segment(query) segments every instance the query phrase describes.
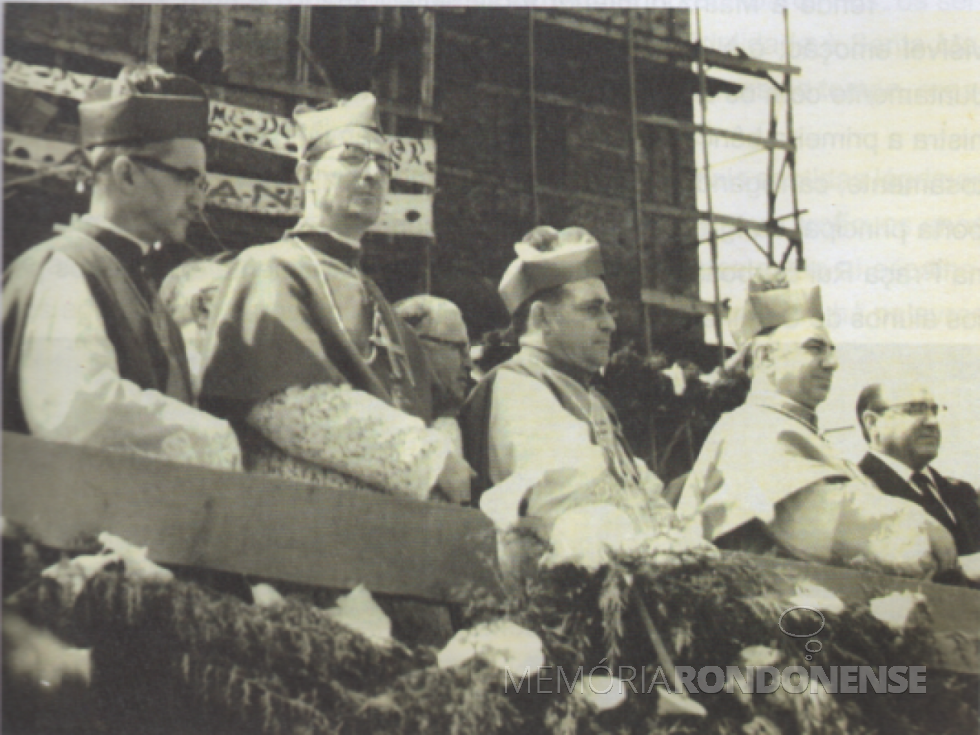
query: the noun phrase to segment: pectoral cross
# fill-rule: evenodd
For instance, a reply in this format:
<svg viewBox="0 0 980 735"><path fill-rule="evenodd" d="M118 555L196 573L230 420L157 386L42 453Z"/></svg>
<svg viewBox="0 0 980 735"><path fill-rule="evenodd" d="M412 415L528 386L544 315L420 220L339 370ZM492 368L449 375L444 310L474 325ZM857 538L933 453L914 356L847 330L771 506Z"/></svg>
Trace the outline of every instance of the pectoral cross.
<svg viewBox="0 0 980 735"><path fill-rule="evenodd" d="M375 307L374 316L374 323L369 341L377 348L383 348L387 354L392 375L396 380L400 380L407 376L413 386L414 382L408 363L407 354L403 347L392 339L379 309ZM400 364L400 360L404 361L405 368Z"/></svg>

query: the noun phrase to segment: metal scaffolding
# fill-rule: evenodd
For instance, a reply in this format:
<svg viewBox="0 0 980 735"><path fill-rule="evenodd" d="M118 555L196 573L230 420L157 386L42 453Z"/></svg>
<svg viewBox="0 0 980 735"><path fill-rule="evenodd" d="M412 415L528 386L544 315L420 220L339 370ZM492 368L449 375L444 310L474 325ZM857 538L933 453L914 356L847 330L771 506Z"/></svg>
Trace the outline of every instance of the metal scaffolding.
<svg viewBox="0 0 980 735"><path fill-rule="evenodd" d="M552 8L500 8L511 21L520 48L521 23L526 23L527 81L501 85L496 77L479 81L479 88L489 94L528 101L529 144L526 168L515 177L495 179L496 172L475 172L457 161L440 162L439 174L458 179L494 183L530 194L530 215L535 225L541 222L543 201L556 199L598 207L630 208L639 288L636 298L642 317L643 343L648 352L652 346L655 321L672 312L693 325L698 318L711 316L720 342L726 309L719 290L719 250L727 238L745 237L772 266L805 268L796 180L796 145L793 128L792 79L801 70L791 64L788 15L784 10L785 58L778 62L754 59L740 50L728 54L703 44L700 11L637 9ZM437 41L457 42L464 35L451 29L454 11L419 7L417 25L403 8L376 9L373 59L379 64L372 79L389 131L434 140L441 118L436 109ZM614 191L601 189L575 190L539 170L549 152L538 139L546 108L605 117L628 130L631 183ZM628 101L602 102L577 98L564 87L549 86L547 60L542 55L551 32L590 36L615 52L605 57L623 65L615 72L628 83ZM316 7L298 6L292 38L290 79L239 74L234 68L215 89L217 99L227 90L269 95L289 104L299 99L333 99L338 91L329 75L338 73L311 50ZM737 141L767 153L765 215L755 219L715 210L712 192L713 171L708 152L708 137ZM651 127L693 136L701 146L704 208L685 194L658 199L649 182L648 162L640 135ZM737 93L743 85L724 79L724 72L741 80L771 83L766 135L753 135L708 124L709 98L721 92ZM164 7L156 4L147 10L142 51L125 54L117 49L97 47L29 29L26 40L52 49L58 54L79 54L106 62L132 63L136 55L151 60L159 56ZM710 244L713 293L694 299L693 277L674 284L651 254L667 251L687 256L702 244ZM649 96L642 83L653 66L699 96L697 116L688 107L657 115L643 110L638 99L649 109ZM419 260L421 289L431 290L434 238L425 238ZM651 219L707 224L707 238L686 224L682 240L650 225ZM229 54L233 19L224 5L218 20L222 49ZM397 47L396 41L419 49L412 62L383 50ZM417 185L410 193L434 194L433 186ZM445 13L447 27L436 34L440 13ZM412 27L400 34L410 17ZM10 184L36 180L34 176Z"/></svg>
<svg viewBox="0 0 980 735"><path fill-rule="evenodd" d="M651 306L692 315L712 316L719 343L719 359L725 358L721 321L728 311L719 292L719 241L738 235L746 237L763 255L769 264L786 267L792 254L796 252L796 267L802 270L805 265L799 219L802 212L798 206L791 86L792 78L801 70L791 64L788 13L784 9L785 59L781 62L764 61L747 56L744 52L728 53L706 47L702 40L700 11L695 10L696 42L643 32L635 14L647 11L626 9L611 17L586 9L527 9L528 34L531 158L530 183L535 222L538 218L538 196L550 190L538 183L536 146L536 109L538 103L579 108L619 117L619 112L581 104L536 90L534 32L536 24L552 24L576 31L622 40L625 44L630 95L629 117L634 196L632 201L643 310L644 345L648 353L652 347ZM643 215L693 220L708 223L709 235L690 246L710 243L713 292L710 299L695 299L651 287ZM689 132L700 136L703 164L702 168L706 209L684 208L644 200L641 184L642 165L639 130L644 125ZM760 147L768 153L766 220L758 221L714 211L708 141L710 135ZM708 125L708 102L713 87L724 83L708 75L712 68L770 82L780 97L785 110L785 125L780 138L776 106L777 94L771 94L767 137L760 137ZM638 112L635 59L645 59L686 71L695 70L701 123ZM790 212L777 212L781 191L788 189L791 199ZM765 247L752 233L766 233ZM788 218L793 223L789 228L781 223ZM718 233L719 225L730 229Z"/></svg>
<svg viewBox="0 0 980 735"><path fill-rule="evenodd" d="M700 10L696 10L699 88L701 124L695 127L703 143L703 171L709 233L707 238L699 241L699 245L706 242L710 245L713 292L713 314L721 362L725 359L722 319L723 306L720 290L718 240L738 234L745 236L765 258L768 265L786 268L791 255L796 252L796 269L803 270L805 266L800 218L804 211L799 210L796 177L796 143L793 125L792 79L800 70L791 64L788 10L783 9L785 59L781 71L781 83L770 75L765 77L781 95L785 111L785 138L780 140L776 96L771 93L769 102L768 136L763 140L740 135L734 139L760 146L767 152L766 228L767 243L765 248L753 236L750 228L732 223L732 229L720 235L716 231L717 218L713 208L708 135L732 136L707 125L708 117L706 83L708 65L703 40ZM788 188L791 208L788 213L777 214L779 194ZM786 219L792 219L793 228L784 228L778 223Z"/></svg>

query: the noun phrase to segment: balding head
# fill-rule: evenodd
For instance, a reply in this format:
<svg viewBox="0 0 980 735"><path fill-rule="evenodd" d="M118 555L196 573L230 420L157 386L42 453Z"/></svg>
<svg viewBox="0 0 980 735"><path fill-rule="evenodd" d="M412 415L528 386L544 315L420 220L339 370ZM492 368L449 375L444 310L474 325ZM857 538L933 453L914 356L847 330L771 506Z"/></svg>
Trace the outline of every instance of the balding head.
<svg viewBox="0 0 980 735"><path fill-rule="evenodd" d="M920 383L910 381L892 382L868 385L859 395L857 409L863 435L871 448L897 460L914 470L921 470L937 457L941 441L939 414L942 409L936 402L930 390Z"/></svg>
<svg viewBox="0 0 980 735"><path fill-rule="evenodd" d="M437 402L443 403L439 414L454 413L463 402L470 386L470 369L469 342L466 324L458 307L450 301L427 295L419 295L398 302L394 308L399 315L418 335L427 353L435 384Z"/></svg>

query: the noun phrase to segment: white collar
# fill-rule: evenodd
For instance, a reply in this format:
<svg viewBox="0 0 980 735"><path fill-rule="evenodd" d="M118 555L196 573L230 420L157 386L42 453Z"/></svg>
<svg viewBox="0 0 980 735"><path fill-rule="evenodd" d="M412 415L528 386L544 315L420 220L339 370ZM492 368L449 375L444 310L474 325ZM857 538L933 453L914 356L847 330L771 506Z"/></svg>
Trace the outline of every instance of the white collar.
<svg viewBox="0 0 980 735"><path fill-rule="evenodd" d="M81 220L97 226L111 231L137 244L144 255L148 254L153 248L151 245L99 215L90 213L82 216Z"/></svg>

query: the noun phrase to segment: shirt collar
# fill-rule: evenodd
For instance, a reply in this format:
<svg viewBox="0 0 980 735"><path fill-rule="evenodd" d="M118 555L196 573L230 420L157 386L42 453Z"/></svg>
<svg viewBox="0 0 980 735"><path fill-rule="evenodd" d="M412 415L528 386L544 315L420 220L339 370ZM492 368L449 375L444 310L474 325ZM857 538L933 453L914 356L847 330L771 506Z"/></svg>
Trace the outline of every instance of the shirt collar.
<svg viewBox="0 0 980 735"><path fill-rule="evenodd" d="M96 214L86 214L79 218L83 221L112 232L138 245L141 251L144 256L154 249L151 245L101 216Z"/></svg>
<svg viewBox="0 0 980 735"><path fill-rule="evenodd" d="M874 449L870 449L869 452L882 461L904 480L915 487L911 480L912 476L916 472L900 461L892 457ZM931 467L927 466L920 471L935 485L935 479L932 475L932 471Z"/></svg>
<svg viewBox="0 0 980 735"><path fill-rule="evenodd" d="M747 402L774 410L789 416L804 424L815 433L819 433L817 415L815 411L779 393L763 389L753 388L747 398Z"/></svg>

